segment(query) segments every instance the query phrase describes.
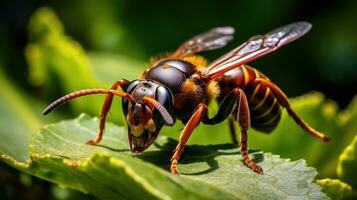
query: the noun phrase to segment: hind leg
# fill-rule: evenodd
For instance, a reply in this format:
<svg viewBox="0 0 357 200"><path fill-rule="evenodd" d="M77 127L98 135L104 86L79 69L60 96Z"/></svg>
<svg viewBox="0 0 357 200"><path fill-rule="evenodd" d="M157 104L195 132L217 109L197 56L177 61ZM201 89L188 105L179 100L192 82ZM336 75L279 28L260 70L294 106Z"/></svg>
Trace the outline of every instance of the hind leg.
<svg viewBox="0 0 357 200"><path fill-rule="evenodd" d="M287 96L280 90L280 88L270 81L263 79L259 79L259 78L254 81L257 81L265 85L265 86L270 88L278 100L281 106L282 106L286 109L288 113L300 127L302 127L306 132L323 141L326 143L330 142L331 139L322 133L317 131L311 127L300 117L291 109Z"/></svg>
<svg viewBox="0 0 357 200"><path fill-rule="evenodd" d="M221 122L229 116L236 107L238 110L236 117L238 123L240 128L241 138L240 144L241 146L241 154L243 158L245 164L254 171L262 174L263 172L262 168L253 161L251 159L248 153L248 146L247 142L248 138L247 132L250 126L250 113L248 103L246 96L241 88L236 88L226 96L221 103L221 105L216 115L212 119L208 119L207 115L204 116L203 123L208 124L215 124ZM233 142L238 142L235 136L234 130L231 132L232 136ZM229 118L231 125L233 125L233 121Z"/></svg>
<svg viewBox="0 0 357 200"><path fill-rule="evenodd" d="M250 113L247 99L245 93L240 89L235 89L239 96L238 103L238 107L237 120L240 127L241 139L240 137L241 147L241 154L243 158L246 165L254 171L258 173L263 174L263 169L252 160L251 159L248 153L248 145L247 140L248 142L248 136L247 132L250 126Z"/></svg>
<svg viewBox="0 0 357 200"><path fill-rule="evenodd" d="M234 122L233 120L229 118L228 120L230 133L232 141L233 144L237 144L239 143L236 135L236 131L235 129Z"/></svg>

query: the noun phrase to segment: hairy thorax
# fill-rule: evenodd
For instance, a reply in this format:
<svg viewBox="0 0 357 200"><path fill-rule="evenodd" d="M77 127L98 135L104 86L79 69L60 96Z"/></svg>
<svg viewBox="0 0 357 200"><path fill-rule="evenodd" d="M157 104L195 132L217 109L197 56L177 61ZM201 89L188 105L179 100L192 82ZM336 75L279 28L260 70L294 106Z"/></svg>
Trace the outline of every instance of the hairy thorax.
<svg viewBox="0 0 357 200"><path fill-rule="evenodd" d="M162 59L152 63L154 65L146 70L142 77L148 79L158 82L167 87L171 90L174 97L174 112L177 119L181 120L185 123L190 117L199 103L207 103L211 97L216 96L217 91L217 87L215 85L215 81L207 85L202 81L195 80L190 78L194 73L198 72L208 64L205 59L199 56L194 56L183 59Z"/></svg>

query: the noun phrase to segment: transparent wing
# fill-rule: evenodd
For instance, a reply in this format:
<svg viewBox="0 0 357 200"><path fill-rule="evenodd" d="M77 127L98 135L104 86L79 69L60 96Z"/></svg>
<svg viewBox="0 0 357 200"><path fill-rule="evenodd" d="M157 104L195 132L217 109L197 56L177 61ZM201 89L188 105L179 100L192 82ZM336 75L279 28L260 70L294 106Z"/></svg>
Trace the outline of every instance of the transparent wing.
<svg viewBox="0 0 357 200"><path fill-rule="evenodd" d="M206 80L210 80L215 78L232 69L246 63L261 57L276 50L285 45L299 38L308 32L311 28L311 24L306 22L297 22L284 26L280 27L263 35L257 35L253 37L241 45L214 61L206 68L202 71L202 75Z"/></svg>
<svg viewBox="0 0 357 200"><path fill-rule="evenodd" d="M173 55L174 57L179 58L180 58L193 55L199 52L217 49L222 47L226 45L227 43L233 39L234 29L235 28L229 27L218 27L212 29L207 32L198 35L192 38L181 45Z"/></svg>

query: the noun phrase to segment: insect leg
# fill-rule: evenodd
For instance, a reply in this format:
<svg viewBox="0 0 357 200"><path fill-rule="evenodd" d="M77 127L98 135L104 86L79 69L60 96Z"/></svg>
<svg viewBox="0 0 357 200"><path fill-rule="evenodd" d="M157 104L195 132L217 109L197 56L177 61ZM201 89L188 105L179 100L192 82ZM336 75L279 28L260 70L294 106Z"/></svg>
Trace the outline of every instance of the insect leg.
<svg viewBox="0 0 357 200"><path fill-rule="evenodd" d="M239 93L237 120L240 127L241 139L240 137L241 143L241 154L243 158L246 165L254 171L261 174L263 173L263 169L258 165L249 157L248 150L248 146L247 142L248 138L247 131L250 126L250 113L248 103L246 96L243 91L239 88L235 88L237 89L233 90Z"/></svg>
<svg viewBox="0 0 357 200"><path fill-rule="evenodd" d="M203 123L212 125L215 124L220 123L226 119L227 119L234 109L236 105L237 100L239 96L239 93L233 90L225 96L225 98L221 101L220 106L218 111L214 117L209 119L206 112L202 120ZM233 144L238 144L238 140L237 140L235 131L233 121L232 119L229 119L229 126Z"/></svg>
<svg viewBox="0 0 357 200"><path fill-rule="evenodd" d="M87 142L87 144L94 145L98 144L101 140L104 132L106 118L107 114L110 109L112 102L113 98L113 95L114 94L110 93L106 95L105 100L102 106L100 113L100 118L99 129L96 136L95 140L91 140ZM111 88L112 90L116 90L118 87L119 85L124 91L124 88L128 83L129 82L123 79L118 81L117 81L113 84Z"/></svg>
<svg viewBox="0 0 357 200"><path fill-rule="evenodd" d="M326 143L330 142L331 139L322 133L317 131L311 127L300 117L291 109L287 96L282 92L280 88L270 81L263 79L258 78L258 79L254 80L262 83L266 86L270 88L276 97L281 106L283 106L287 111L290 116L294 119L297 124L310 134L323 141Z"/></svg>
<svg viewBox="0 0 357 200"><path fill-rule="evenodd" d="M182 154L184 147L192 133L194 129L199 123L201 120L203 113L206 111L207 107L204 103L200 103L197 108L196 110L187 123L184 128L180 136L179 142L171 159L171 165L170 170L171 168L171 173L174 174L178 175L177 164L181 154Z"/></svg>
<svg viewBox="0 0 357 200"><path fill-rule="evenodd" d="M237 139L235 127L233 122L234 122L233 120L229 118L228 120L230 133L231 134L232 142L233 144L237 144L239 143Z"/></svg>

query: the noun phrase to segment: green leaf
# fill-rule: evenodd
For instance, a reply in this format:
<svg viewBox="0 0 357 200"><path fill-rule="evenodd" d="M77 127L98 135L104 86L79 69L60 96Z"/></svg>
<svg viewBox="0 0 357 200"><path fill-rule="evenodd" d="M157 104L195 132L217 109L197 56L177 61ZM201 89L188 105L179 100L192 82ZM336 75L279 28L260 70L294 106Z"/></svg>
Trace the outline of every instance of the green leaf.
<svg viewBox="0 0 357 200"><path fill-rule="evenodd" d="M346 140L347 138L351 139L353 136L340 121L341 114L338 111L337 105L333 102L325 99L321 93L311 93L290 100L292 108L313 128L324 133L332 138L332 142L328 144L323 143L322 141L311 136L295 123L287 114L285 110L283 110L283 116L276 130L269 135L256 132L252 132L251 141L252 147L270 151L277 154L294 159L303 158L307 160L307 163L317 168L319 172L319 177L336 177L335 170L337 165L337 161L339 153L346 145Z"/></svg>
<svg viewBox="0 0 357 200"><path fill-rule="evenodd" d="M278 126L271 134L265 134L257 131L252 128L249 131L249 139L248 141L250 148L257 148L280 155L282 157L294 159L306 159L308 164L317 168L319 172L319 177L336 177L336 169L339 155L354 137L357 131L357 98L355 98L345 110L339 112L336 104L330 100L326 100L321 93L314 92L290 100L292 108L307 122L314 128L324 133L332 138L332 143L326 144L307 133L292 120L287 114L285 110L282 110L283 114ZM207 125L200 125L189 139L189 144L215 144L231 142L228 126L228 123L224 122L213 126ZM182 125L178 123L173 127L164 128L162 132L172 138L178 138ZM236 126L237 133L239 134L239 130ZM215 113L211 108L210 112Z"/></svg>
<svg viewBox="0 0 357 200"><path fill-rule="evenodd" d="M23 162L27 160L30 155L28 151L29 139L32 134L44 124L57 119L57 115L53 115L49 118L45 118L40 115L42 109L44 105L40 103L20 89L15 87L7 78L0 65L0 112L2 113L0 121L0 156L10 156L18 161Z"/></svg>
<svg viewBox="0 0 357 200"><path fill-rule="evenodd" d="M12 82L8 80L6 74L2 71L3 68L0 63L0 111L2 114L0 117L0 160L4 161L16 168L22 169L26 166L29 159L30 158L29 145L31 135L35 133L40 127L47 123L57 121L61 118L55 113L47 117L40 115L45 105L34 98L33 95L29 95L23 90ZM19 188L26 186L29 190L33 189L38 190L38 180L31 179L28 175L26 175L21 172L14 174L9 177L4 174L4 166L0 164L1 181L7 186L1 190L6 191L20 187L18 184L20 181L23 186ZM65 190L61 189L68 195L79 197L83 197L82 193L69 190ZM45 189L50 189L51 185L47 185ZM10 181L12 182L8 186L6 181ZM10 194L2 194L3 195L7 196ZM15 180L18 176L19 180Z"/></svg>
<svg viewBox="0 0 357 200"><path fill-rule="evenodd" d="M90 53L88 57L83 48L75 41L64 33L63 26L53 11L48 8L41 8L31 16L29 24L29 35L31 43L25 48L25 54L29 67L29 79L32 85L39 86L44 90L48 100L53 100L65 94L82 89L93 88L108 88L116 81L125 78L130 80L138 77L145 67L144 63L129 58L125 56L115 55L107 53ZM77 112L86 112L96 116L104 100L104 97L92 96L87 97L80 98L70 102L71 108ZM115 100L111 109L116 111L118 116L113 117L109 116L109 120L114 121L123 125L121 105Z"/></svg>
<svg viewBox="0 0 357 200"><path fill-rule="evenodd" d="M339 157L339 160L337 169L337 173L340 178L349 184L355 189L357 188L356 172L357 166L357 134L352 141L350 145L348 145Z"/></svg>
<svg viewBox="0 0 357 200"><path fill-rule="evenodd" d="M327 198L313 181L317 173L315 169L306 166L304 160L290 161L268 153L252 152L253 157L264 169L264 175L254 173L243 164L238 147L228 144L203 146L199 145L187 146L179 165L181 176L172 176L167 170L170 164L169 159L177 142L165 137L159 137L156 143L145 152L141 154L133 156L130 152L128 144L126 131L121 127L108 123L105 135L100 145L92 146L84 144L88 140L94 138L97 130L98 120L82 114L78 119L65 121L55 124L47 125L32 137L30 149L32 161L20 168L26 172L61 185L95 195L100 198L111 199L123 198L128 199L150 199L167 198L180 199L184 198L193 199L264 199L268 198L277 199L298 198L323 199Z"/></svg>
<svg viewBox="0 0 357 200"><path fill-rule="evenodd" d="M325 179L317 180L317 183L322 187L322 191L324 192L330 197L335 200L342 199L351 195L352 193L352 187L347 184L337 179L331 179L327 178Z"/></svg>
<svg viewBox="0 0 357 200"><path fill-rule="evenodd" d="M116 80L124 78L130 80L137 78L145 67L143 63L121 55L93 52L86 54L80 45L64 34L64 28L51 9L43 8L38 11L32 16L29 24L30 36L32 43L26 48L26 56L30 66L30 80L36 85L44 87L49 94L49 99L53 100L66 93L85 88L100 87L108 88ZM339 112L337 106L334 102L325 99L321 93L311 93L291 100L292 108L306 121L314 128L332 137L332 143L327 145L307 134L283 111L283 115L278 127L272 134L263 134L252 129L249 130L249 146L271 152L288 158L297 159L304 158L311 165L319 169L321 177L336 177L336 168L339 154L354 136L357 131L357 98L353 100L346 110ZM213 126L199 126L189 140L189 144L217 144L230 142L229 133L227 123L223 123ZM105 97L91 96L77 99L70 103L71 107L76 113L86 112L96 116ZM121 125L125 123L123 118L119 99L115 97L108 121L113 121ZM183 124L178 123L173 127L166 127L162 130L162 134L177 139ZM210 107L210 114L214 114L217 106L217 104Z"/></svg>
<svg viewBox="0 0 357 200"><path fill-rule="evenodd" d="M42 87L51 99L59 97L60 92L67 93L86 88L91 88L102 87L103 85L96 80L90 67L90 63L86 56L84 51L81 46L65 34L61 23L51 9L47 8L42 8L33 14L29 22L29 35L31 42L25 49L25 54L29 67L29 79L31 84L33 85ZM91 113L97 113L100 105L99 99L95 97L88 97L73 102L72 104L74 109L86 110ZM86 106L91 104L96 106Z"/></svg>

